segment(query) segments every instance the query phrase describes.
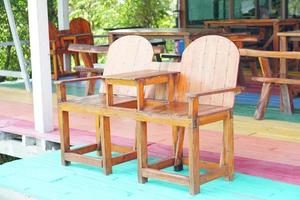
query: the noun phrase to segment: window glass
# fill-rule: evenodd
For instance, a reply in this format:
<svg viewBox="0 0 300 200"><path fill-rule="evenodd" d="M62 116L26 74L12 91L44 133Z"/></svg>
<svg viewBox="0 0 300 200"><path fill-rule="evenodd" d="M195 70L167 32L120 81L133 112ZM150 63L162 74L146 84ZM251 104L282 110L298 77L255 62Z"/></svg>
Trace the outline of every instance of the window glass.
<svg viewBox="0 0 300 200"><path fill-rule="evenodd" d="M225 5L227 5L226 0L187 0L187 16L188 24L190 25L194 25L201 24L206 20L212 20L223 19L227 18L228 14L228 6Z"/></svg>
<svg viewBox="0 0 300 200"><path fill-rule="evenodd" d="M255 0L235 0L234 3L234 14L235 18L241 19L242 18L255 18Z"/></svg>
<svg viewBox="0 0 300 200"><path fill-rule="evenodd" d="M289 0L288 3L288 16L291 17L300 17L300 0Z"/></svg>

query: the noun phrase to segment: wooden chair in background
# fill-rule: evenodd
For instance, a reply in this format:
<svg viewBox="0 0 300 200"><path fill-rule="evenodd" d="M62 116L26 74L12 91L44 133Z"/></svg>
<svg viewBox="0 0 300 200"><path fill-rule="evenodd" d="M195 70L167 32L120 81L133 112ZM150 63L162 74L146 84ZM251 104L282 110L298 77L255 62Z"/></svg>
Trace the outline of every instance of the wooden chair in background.
<svg viewBox="0 0 300 200"><path fill-rule="evenodd" d="M63 48L59 39L59 32L56 27L55 24L49 21L49 31L50 49L50 53L52 57L53 79L58 81L60 73L61 74L64 74L64 67L63 58L63 54L66 53L66 49Z"/></svg>
<svg viewBox="0 0 300 200"><path fill-rule="evenodd" d="M232 180L234 171L234 155L233 148L234 144L233 131L233 109L235 92L240 92L240 88L236 88L239 64L239 51L233 42L221 36L206 36L198 39L191 43L184 51L181 63L180 76L175 85L176 91L173 95L169 93L169 103L162 105L150 107L145 107L137 112L137 136L138 158L138 179L140 183L146 183L149 177L189 186L190 194L198 194L200 190L200 185L207 182L222 176L225 176L227 180ZM173 127L173 138L174 154L172 158L153 163L148 163L147 136L147 122L169 125ZM218 121L224 121L223 136L223 146L219 163L208 162L199 160L199 126ZM178 171L182 169L182 164L188 165L189 169L189 176L161 171L159 170L172 166ZM187 130L189 145L188 157L183 157L183 143L185 128ZM208 173L202 174L198 173L200 168L206 169Z"/></svg>
<svg viewBox="0 0 300 200"><path fill-rule="evenodd" d="M70 40L73 44L81 44L94 45L94 40L93 36L90 22L84 19L79 17L80 18L75 18L70 21L70 37L66 37L65 36L64 41ZM97 63L97 54L94 54L92 55L93 63ZM77 64L75 65L79 65L79 57L77 53L75 55L75 59Z"/></svg>
<svg viewBox="0 0 300 200"><path fill-rule="evenodd" d="M95 81L103 78L99 76L96 77L82 78L62 81L58 82L57 87L59 122L61 142L62 165L68 165L72 161L79 162L100 167L103 167L104 173L108 174L112 173L112 166L130 160L135 159L137 155L135 147L127 147L111 144L110 125L109 115L115 111L106 109L107 101L110 101L106 94L104 84L100 89L100 94L72 99L67 99L66 92L66 84L71 82L86 81ZM138 70L149 69L153 58L153 49L150 43L142 37L138 36L127 36L119 39L112 43L108 50L106 66L104 70L104 76L106 76ZM83 147L71 149L69 122L69 112L77 112L85 114L92 114L96 116L96 140L95 144L90 145ZM120 86L114 88L114 104L120 106L135 99L136 91L134 88ZM98 151L98 155L102 155L102 158L82 155L93 151ZM111 151L121 152L121 155L112 157ZM151 96L151 88L145 92L149 96Z"/></svg>
<svg viewBox="0 0 300 200"><path fill-rule="evenodd" d="M255 119L260 120L264 119L264 117L269 101L271 95L272 87L276 84L280 86L280 97L281 101L280 108L281 111L287 114L292 114L294 109L293 102L294 94L293 96L294 85L300 85L300 80L290 78L288 75L288 68L286 64L286 59L290 59L299 60L300 58L300 52L294 52L272 51L266 51L246 49L240 49L241 56L252 57L257 58L260 64L261 69L262 73L262 77L253 77L252 80L257 81L263 83L260 98L257 104L256 110L254 116ZM273 72L272 67L270 59L279 59L283 62L280 66L280 73L279 77L274 73L274 69L278 66L273 67Z"/></svg>
<svg viewBox="0 0 300 200"><path fill-rule="evenodd" d="M52 79L57 80L61 77L64 76L74 76L74 75L78 76L78 72L66 71L65 68L64 64L63 57L65 54L70 54L70 53L67 48L67 46L61 42L61 37L66 34L69 34L68 30L60 31L57 28L54 23L49 21L49 30L50 50L50 54L52 58Z"/></svg>

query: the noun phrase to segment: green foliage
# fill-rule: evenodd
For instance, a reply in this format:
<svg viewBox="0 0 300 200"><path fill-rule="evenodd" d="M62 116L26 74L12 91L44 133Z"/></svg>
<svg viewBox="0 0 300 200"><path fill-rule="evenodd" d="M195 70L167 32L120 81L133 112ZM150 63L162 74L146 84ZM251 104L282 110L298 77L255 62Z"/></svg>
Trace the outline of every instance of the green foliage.
<svg viewBox="0 0 300 200"><path fill-rule="evenodd" d="M70 0L70 18L79 17L84 17L92 23L93 31L97 34L103 32L103 28L130 27L171 27L175 26L175 18L172 14L172 10L175 4L173 3L177 0ZM11 0L12 7L20 40L29 41L28 18L27 0L17 0L13 1ZM13 70L19 70L19 65L14 45L5 47L0 47L0 69ZM1 29L0 36L0 42L4 42L13 41L3 1L0 0L0 25ZM48 0L48 11L49 19L57 24L57 0ZM22 46L26 60L30 61L30 50L27 44Z"/></svg>
<svg viewBox="0 0 300 200"><path fill-rule="evenodd" d="M16 24L17 30L20 40L27 41L29 40L28 16L27 0L19 0L17 1L10 1ZM13 46L8 46L6 47L0 47L0 69L11 70L20 70L15 47ZM12 35L10 29L8 20L3 1L1 0L0 3L0 25L1 29L0 36L0 42L12 42L13 40ZM48 1L49 11L49 18L54 21L58 21L56 19L56 1ZM30 50L28 45L23 45L22 47L25 59L25 60L30 61Z"/></svg>
<svg viewBox="0 0 300 200"><path fill-rule="evenodd" d="M28 27L27 1L25 0L21 0L23 1L11 1L12 8L17 26L17 31L21 40L28 40L29 36ZM8 46L6 47L0 47L0 69L13 70L19 70L19 65L16 53L16 50L14 46ZM0 1L0 25L1 29L0 36L0 42L11 42L13 41L9 26L8 19L6 14L4 5L3 1ZM26 59L28 59L29 55L29 48L25 46L23 46L24 56L25 54Z"/></svg>
<svg viewBox="0 0 300 200"><path fill-rule="evenodd" d="M70 0L70 18L81 17L85 18L91 22L94 32L99 33L105 28L135 27L175 27L175 18L172 11L172 7L174 7L174 0L92 0L88 1L84 0Z"/></svg>

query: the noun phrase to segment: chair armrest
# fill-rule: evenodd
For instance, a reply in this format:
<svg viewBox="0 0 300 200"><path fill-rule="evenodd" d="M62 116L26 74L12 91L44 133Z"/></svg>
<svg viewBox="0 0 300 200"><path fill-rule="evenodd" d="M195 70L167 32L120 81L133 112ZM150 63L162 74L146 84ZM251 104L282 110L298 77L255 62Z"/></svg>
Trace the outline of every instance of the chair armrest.
<svg viewBox="0 0 300 200"><path fill-rule="evenodd" d="M69 83L73 82L88 81L94 80L103 79L103 76L94 76L92 77L76 78L72 79L57 81L55 81L55 84L58 85Z"/></svg>
<svg viewBox="0 0 300 200"><path fill-rule="evenodd" d="M77 52L82 53L107 53L108 51L109 46L107 45L95 45L79 44L70 44L68 48L69 51Z"/></svg>
<svg viewBox="0 0 300 200"><path fill-rule="evenodd" d="M66 80L58 81L55 82L56 86L57 102L58 103L65 102L67 99L66 89L66 85L65 84L67 83L83 81L90 81L95 80L102 79L102 76L93 76L95 77L91 77L79 78Z"/></svg>
<svg viewBox="0 0 300 200"><path fill-rule="evenodd" d="M225 88L212 90L198 93L188 93L187 96L189 98L196 98L196 97L212 95L217 94L230 92L239 93L245 88L239 87L235 87L233 88Z"/></svg>

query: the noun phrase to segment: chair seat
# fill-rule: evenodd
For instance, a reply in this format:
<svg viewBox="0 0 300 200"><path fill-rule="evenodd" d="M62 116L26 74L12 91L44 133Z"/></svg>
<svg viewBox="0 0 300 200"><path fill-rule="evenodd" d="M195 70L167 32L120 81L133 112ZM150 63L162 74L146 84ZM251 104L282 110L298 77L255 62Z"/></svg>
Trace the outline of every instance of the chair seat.
<svg viewBox="0 0 300 200"><path fill-rule="evenodd" d="M59 105L63 110L67 109L65 110L72 111L70 110L77 111L81 112L80 111L88 113L97 113L99 112L106 107L106 95L104 94L98 94L96 95L87 96L81 97L76 97L68 99L66 102L59 103ZM136 97L114 96L114 104L118 104L130 101L136 100Z"/></svg>
<svg viewBox="0 0 300 200"><path fill-rule="evenodd" d="M166 118L164 117L173 118L184 118L184 119L188 118L188 113L189 107L188 103L182 102L173 102L175 103L171 103L163 105L152 107L146 107L143 111L143 113L147 113L151 114L151 116L159 117L160 116ZM211 105L200 104L199 107L198 117L200 117L212 115L221 112L223 112L231 110L233 108L219 106Z"/></svg>

